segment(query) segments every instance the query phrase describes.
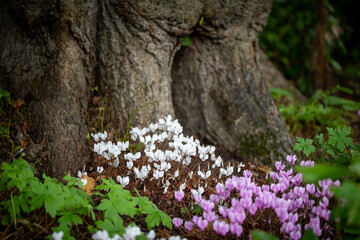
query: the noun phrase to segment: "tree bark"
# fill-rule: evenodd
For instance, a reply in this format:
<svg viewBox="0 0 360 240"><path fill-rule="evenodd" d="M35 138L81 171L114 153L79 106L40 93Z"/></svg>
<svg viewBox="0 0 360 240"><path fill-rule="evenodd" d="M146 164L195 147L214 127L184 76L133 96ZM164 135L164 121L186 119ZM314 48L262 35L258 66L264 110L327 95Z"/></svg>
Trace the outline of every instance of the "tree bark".
<svg viewBox="0 0 360 240"><path fill-rule="evenodd" d="M246 1L194 0L166 1L144 0L140 1L126 0L83 1L75 0L46 1L42 0L31 1L17 0L9 2L1 1L0 50L0 66L1 86L11 91L13 98L22 98L28 102L35 130L34 138L38 141L45 139L49 154L48 173L59 178L69 171L75 171L88 161L89 155L85 137L87 133L84 112L88 106L91 88L98 85L102 90L107 87L114 109L112 118L125 128L133 111L147 102L160 101L160 105L153 105L144 109L137 116L134 123L143 126L170 113L180 119L188 134L194 135L237 152L242 156L263 161L273 161L285 156L291 141L283 121L261 76L257 54L258 49L257 34L265 23L272 4L266 0ZM190 47L182 47L179 38L190 35L193 43ZM199 25L200 18L205 19Z"/></svg>

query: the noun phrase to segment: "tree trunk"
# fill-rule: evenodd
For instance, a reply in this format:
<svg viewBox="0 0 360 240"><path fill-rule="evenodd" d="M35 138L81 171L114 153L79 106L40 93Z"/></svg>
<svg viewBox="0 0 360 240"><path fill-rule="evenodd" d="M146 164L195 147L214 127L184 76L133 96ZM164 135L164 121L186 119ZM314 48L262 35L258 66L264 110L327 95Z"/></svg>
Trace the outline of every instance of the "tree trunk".
<svg viewBox="0 0 360 240"><path fill-rule="evenodd" d="M81 1L77 0L47 1L42 0L32 1L18 0L0 3L1 16L0 35L0 74L2 81L0 86L11 91L13 98L24 98L29 104L37 142L44 139L49 152L48 174L59 177L70 171L74 172L90 159L85 137L87 133L84 112L88 106L91 88L96 85L108 90L114 108L113 117L124 129L132 113L136 108L148 102L159 101L160 105L153 105L144 109L137 116L134 123L143 126L169 113L179 118L187 133L220 145L237 152L242 156L266 162L283 158L290 147L291 140L284 123L272 98L262 79L257 54L258 49L257 34L266 21L271 5L267 0L242 1L200 0L163 1L147 0L139 1L127 0ZM190 47L182 47L179 38L190 35L193 43Z"/></svg>

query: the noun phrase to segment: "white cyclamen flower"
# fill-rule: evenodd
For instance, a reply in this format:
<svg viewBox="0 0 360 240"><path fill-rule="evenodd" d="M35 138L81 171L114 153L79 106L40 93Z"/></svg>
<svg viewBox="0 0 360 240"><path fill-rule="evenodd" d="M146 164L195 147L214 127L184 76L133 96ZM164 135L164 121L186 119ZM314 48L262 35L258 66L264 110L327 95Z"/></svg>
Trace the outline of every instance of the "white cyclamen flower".
<svg viewBox="0 0 360 240"><path fill-rule="evenodd" d="M133 166L133 162L131 161L127 161L127 163L126 164L128 169L130 170Z"/></svg>
<svg viewBox="0 0 360 240"><path fill-rule="evenodd" d="M88 179L82 178L80 179L83 184L84 187L87 183L87 180Z"/></svg>
<svg viewBox="0 0 360 240"><path fill-rule="evenodd" d="M92 235L92 239L95 240L108 240L109 238L108 232L105 230L100 230L96 232Z"/></svg>
<svg viewBox="0 0 360 240"><path fill-rule="evenodd" d="M147 235L147 240L151 240L155 239L156 235L156 234L154 230L151 230L147 233L146 237Z"/></svg>
<svg viewBox="0 0 360 240"><path fill-rule="evenodd" d="M98 142L99 140L99 136L100 135L91 133L91 136L95 142Z"/></svg>
<svg viewBox="0 0 360 240"><path fill-rule="evenodd" d="M53 232L52 235L53 239L56 240L62 240L64 234L61 230L60 232Z"/></svg>
<svg viewBox="0 0 360 240"><path fill-rule="evenodd" d="M198 171L198 175L203 179L207 179L211 174L211 170L210 170L205 173L201 171Z"/></svg>
<svg viewBox="0 0 360 240"><path fill-rule="evenodd" d="M192 189L191 190L191 191L194 196L197 195L202 195L203 191L204 193L204 188L203 187L199 187L198 190Z"/></svg>
<svg viewBox="0 0 360 240"><path fill-rule="evenodd" d="M129 183L129 176L124 177L118 176L117 177L117 181L124 187L128 185Z"/></svg>
<svg viewBox="0 0 360 240"><path fill-rule="evenodd" d="M141 235L141 231L139 227L135 226L134 227L128 226L125 231L125 235L124 233L123 238L125 240L135 240L137 236Z"/></svg>
<svg viewBox="0 0 360 240"><path fill-rule="evenodd" d="M97 171L99 174L103 172L104 168L102 166L98 166L97 169Z"/></svg>

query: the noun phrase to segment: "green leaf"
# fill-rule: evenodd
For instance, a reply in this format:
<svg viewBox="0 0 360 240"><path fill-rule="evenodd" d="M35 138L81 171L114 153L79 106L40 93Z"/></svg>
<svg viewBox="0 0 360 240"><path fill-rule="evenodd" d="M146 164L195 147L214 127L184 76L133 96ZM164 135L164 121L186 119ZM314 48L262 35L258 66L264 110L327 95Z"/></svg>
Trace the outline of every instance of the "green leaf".
<svg viewBox="0 0 360 240"><path fill-rule="evenodd" d="M334 194L335 197L343 202L339 207L343 209L343 211L336 211L342 215L336 214L338 218L339 217L345 219L348 226L356 226L360 229L360 187L355 183L350 181L346 181L338 188L334 188L331 190L335 193ZM344 199L345 201L342 200Z"/></svg>
<svg viewBox="0 0 360 240"><path fill-rule="evenodd" d="M270 92L274 98L274 99L278 99L284 96L288 97L292 99L292 96L290 92L284 89L278 88L270 88Z"/></svg>
<svg viewBox="0 0 360 240"><path fill-rule="evenodd" d="M307 230L302 237L301 240L316 240L318 239L313 232L313 231L311 228Z"/></svg>
<svg viewBox="0 0 360 240"><path fill-rule="evenodd" d="M3 98L10 104L11 104L11 102L10 93L7 91L0 89L0 99Z"/></svg>
<svg viewBox="0 0 360 240"><path fill-rule="evenodd" d="M172 230L172 220L170 216L169 216L164 212L159 210L159 214L162 222L164 226L165 226Z"/></svg>
<svg viewBox="0 0 360 240"><path fill-rule="evenodd" d="M341 85L337 85L336 88L337 90L341 91L350 95L352 95L354 92L352 89L340 86Z"/></svg>
<svg viewBox="0 0 360 240"><path fill-rule="evenodd" d="M125 228L123 225L123 221L120 216L117 216L114 220L106 219L104 221L100 220L95 223L98 228L104 230L106 230L109 234L110 236L116 234L120 234L118 235L122 236L125 230Z"/></svg>
<svg viewBox="0 0 360 240"><path fill-rule="evenodd" d="M202 16L199 21L199 25L202 25L204 20L204 17Z"/></svg>
<svg viewBox="0 0 360 240"><path fill-rule="evenodd" d="M57 212L61 209L63 200L62 198L59 198L55 196L49 194L45 196L45 206L44 204L47 213L49 213L51 217L55 217Z"/></svg>
<svg viewBox="0 0 360 240"><path fill-rule="evenodd" d="M341 179L345 176L347 176L351 175L351 174L346 167L323 164L318 164L313 167L305 167L297 166L295 167L296 171L301 172L305 181L308 182L317 183L319 179L320 180L331 178L332 180L336 180Z"/></svg>
<svg viewBox="0 0 360 240"><path fill-rule="evenodd" d="M151 229L155 227L155 226L159 226L161 222L161 219L159 213L156 211L150 214L146 217L145 221L147 224L148 229Z"/></svg>
<svg viewBox="0 0 360 240"><path fill-rule="evenodd" d="M181 208L181 213L187 213L188 211L188 209L186 208Z"/></svg>
<svg viewBox="0 0 360 240"><path fill-rule="evenodd" d="M202 212L202 208L197 204L194 205L192 210L194 214L201 214Z"/></svg>
<svg viewBox="0 0 360 240"><path fill-rule="evenodd" d="M104 217L109 219L111 220L115 220L118 216L118 212L116 207L110 200L106 199L102 199L101 203L98 205L97 209L103 211L104 213Z"/></svg>
<svg viewBox="0 0 360 240"><path fill-rule="evenodd" d="M313 140L308 138L304 140L304 138L296 137L297 141L296 145L295 143L294 151L303 151L306 156L308 157L311 154L309 153L315 152L315 148L312 143L313 143Z"/></svg>
<svg viewBox="0 0 360 240"><path fill-rule="evenodd" d="M360 155L355 156L353 157L351 165L349 167L350 170L355 173L359 176L360 176Z"/></svg>
<svg viewBox="0 0 360 240"><path fill-rule="evenodd" d="M270 240L275 240L279 239L277 237L273 235L268 233L261 230L255 230L251 232L251 234L254 240L265 240L263 239Z"/></svg>
<svg viewBox="0 0 360 240"><path fill-rule="evenodd" d="M333 146L340 150L342 152L344 152L346 146L348 147L352 147L353 145L353 139L350 137L347 136L351 134L351 128L349 127L345 127L342 129L341 129L338 127L337 129L329 128L327 128L329 136L328 143Z"/></svg>
<svg viewBox="0 0 360 240"><path fill-rule="evenodd" d="M182 45L185 46L190 46L192 44L191 40L189 36L188 36L181 38Z"/></svg>
<svg viewBox="0 0 360 240"><path fill-rule="evenodd" d="M65 211L67 212L63 212L59 215L63 215L58 219L60 226L68 227L66 226L72 226L72 224L73 224L77 225L82 224L82 219L76 214L70 211Z"/></svg>

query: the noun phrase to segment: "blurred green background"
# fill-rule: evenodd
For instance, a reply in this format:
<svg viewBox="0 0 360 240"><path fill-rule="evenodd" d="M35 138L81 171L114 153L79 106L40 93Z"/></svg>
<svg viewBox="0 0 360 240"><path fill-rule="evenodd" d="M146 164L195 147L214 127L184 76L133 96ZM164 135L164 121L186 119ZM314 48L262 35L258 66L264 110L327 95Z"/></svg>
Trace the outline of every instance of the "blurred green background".
<svg viewBox="0 0 360 240"><path fill-rule="evenodd" d="M259 36L261 47L269 58L274 63L287 79L293 81L303 94L310 96L318 89L326 89L339 85L350 88L355 91L352 98L358 98L360 94L360 30L360 14L357 14L358 1L354 0L290 0L274 0L272 10L266 26Z"/></svg>

